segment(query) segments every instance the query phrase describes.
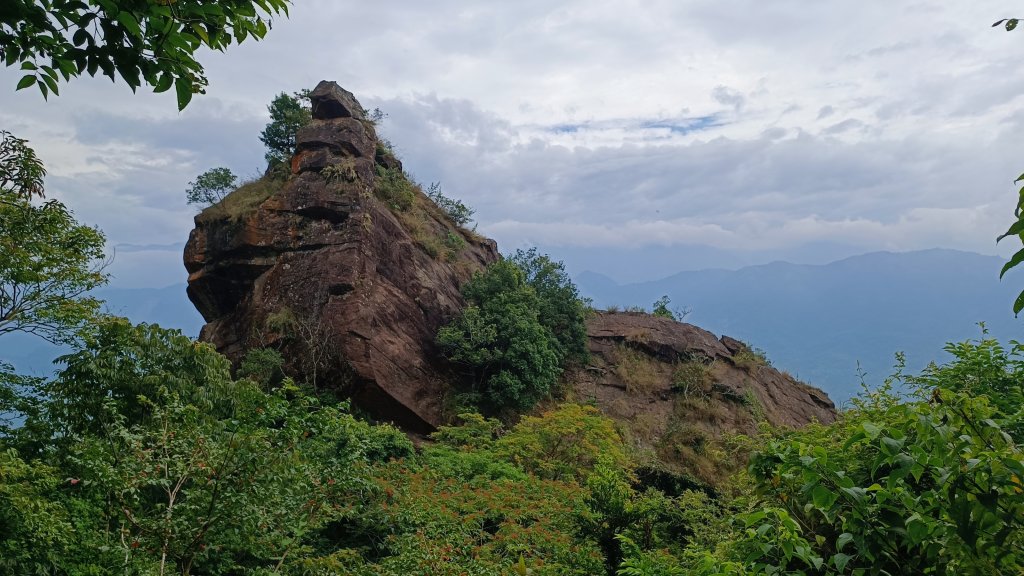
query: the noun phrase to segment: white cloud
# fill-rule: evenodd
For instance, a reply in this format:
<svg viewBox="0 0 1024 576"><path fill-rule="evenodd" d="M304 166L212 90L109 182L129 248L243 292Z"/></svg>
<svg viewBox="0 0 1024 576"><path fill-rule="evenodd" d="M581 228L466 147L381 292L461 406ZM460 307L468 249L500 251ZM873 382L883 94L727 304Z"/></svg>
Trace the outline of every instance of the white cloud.
<svg viewBox="0 0 1024 576"><path fill-rule="evenodd" d="M19 76L13 68L0 72L0 126L30 139L50 168L49 191L72 206L81 220L100 225L113 243L174 244L185 240L193 212L184 205L183 190L189 179L213 165L225 165L245 175L259 170L263 154L257 138L271 97L330 77L353 91L366 106L380 106L391 115L383 126L418 179L437 182L476 208L482 229L508 247L530 242L569 246L702 244L741 253L773 250L772 255L802 254L807 247L832 242L862 250L949 247L989 252L1010 217L1016 195L1009 181L1024 169L1020 157L1024 79L1018 72L1024 37L988 28L1008 8L995 0L960 3L921 0L911 3L686 0L483 3L397 1L376 4L305 0L294 5L291 20L277 22L266 40L203 56L211 81L209 92L178 115L171 95L135 94L104 79L76 79L45 104L36 93L11 91Z"/></svg>

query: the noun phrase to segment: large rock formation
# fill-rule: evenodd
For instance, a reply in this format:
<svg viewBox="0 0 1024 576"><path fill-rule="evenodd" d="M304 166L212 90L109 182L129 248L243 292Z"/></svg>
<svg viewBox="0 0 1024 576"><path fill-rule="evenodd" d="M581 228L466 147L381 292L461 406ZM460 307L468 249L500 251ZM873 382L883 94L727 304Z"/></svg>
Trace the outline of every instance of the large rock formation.
<svg viewBox="0 0 1024 576"><path fill-rule="evenodd" d="M440 423L444 385L434 341L436 331L465 305L458 288L473 272L498 259L495 243L455 226L432 202L403 178L400 163L377 140L373 125L363 117L362 108L352 95L332 82L322 82L311 94L314 121L296 134L297 149L288 179L267 178L241 187L219 204L199 214L185 250L185 265L189 273L188 295L207 321L200 336L236 362L251 348L271 346L282 350L291 370L323 388L339 390L378 417L395 422L413 431L428 431ZM389 186L405 186L401 210L375 195L385 179Z"/></svg>
<svg viewBox="0 0 1024 576"><path fill-rule="evenodd" d="M603 412L619 422L637 451L649 451L653 459L714 486L720 478L721 457L710 457L704 452L725 436L736 433L755 434L761 421L776 426L798 427L815 421L827 424L836 420L835 406L825 393L773 368L761 354L727 335L720 339L699 327L644 313L621 313L597 312L588 321L590 363L569 378L577 400L596 404Z"/></svg>
<svg viewBox="0 0 1024 576"><path fill-rule="evenodd" d="M352 94L326 81L311 93L313 123L299 130L288 178L271 175L245 185L198 216L185 251L189 296L208 322L200 335L237 363L250 348L273 347L282 350L290 372L319 387L347 394L366 411L415 432L427 432L443 422L442 401L448 379L434 340L438 329L465 306L459 288L473 273L499 258L495 244L455 225L432 201L405 179L400 162L378 141L373 126ZM759 421L792 426L835 419L835 409L825 394L772 369L741 343L713 335L694 326L644 314L597 313L588 322L592 362L568 377L577 401L593 402L622 423L639 449L650 449L664 462L698 462L704 441L731 432L754 432ZM700 470L683 470L701 478Z"/></svg>

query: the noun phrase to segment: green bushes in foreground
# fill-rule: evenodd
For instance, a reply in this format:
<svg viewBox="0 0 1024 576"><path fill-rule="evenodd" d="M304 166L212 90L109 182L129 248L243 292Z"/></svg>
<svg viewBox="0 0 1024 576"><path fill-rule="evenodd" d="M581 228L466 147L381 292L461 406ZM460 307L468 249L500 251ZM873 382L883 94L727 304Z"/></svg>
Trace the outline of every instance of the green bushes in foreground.
<svg viewBox="0 0 1024 576"><path fill-rule="evenodd" d="M280 355L255 351L245 364L247 377L233 378L228 363L210 347L168 330L101 317L78 340L63 369L52 381L17 377L5 366L0 379L3 407L22 409L23 425L0 428L0 574L366 575L507 574L731 575L1020 574L1024 564L1024 462L1013 432L1020 426L1019 346L1004 348L989 339L952 346L955 360L912 377L899 374L879 390L864 394L835 424L769 432L752 441L749 469L717 496L695 491L663 492L643 483L613 423L594 408L567 404L509 426L477 414L462 415L463 425L442 428L418 450L395 428L358 421L340 405L323 404L279 375ZM904 397L891 392L898 383L912 391Z"/></svg>

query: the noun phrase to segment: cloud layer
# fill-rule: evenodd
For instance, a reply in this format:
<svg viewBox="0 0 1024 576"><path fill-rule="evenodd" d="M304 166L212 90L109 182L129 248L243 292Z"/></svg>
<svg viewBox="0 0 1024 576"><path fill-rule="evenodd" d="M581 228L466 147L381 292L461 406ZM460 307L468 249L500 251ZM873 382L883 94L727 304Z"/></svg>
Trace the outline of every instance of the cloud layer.
<svg viewBox="0 0 1024 576"><path fill-rule="evenodd" d="M598 1L487 3L397 1L374 4L307 0L295 3L290 20L277 22L266 40L203 56L212 82L208 93L177 115L171 95L136 94L102 79L76 79L49 103L28 92L12 93L17 71L0 70L0 126L29 139L49 166L48 190L74 208L81 220L102 226L113 244L181 245L191 227L192 210L184 204L184 187L197 173L221 164L247 176L263 168L258 133L267 120L265 107L276 92L294 90L331 77L389 115L383 126L413 174L424 182L440 181L445 190L476 208L480 229L508 248L536 244L551 250L633 248L707 246L752 261L770 257L799 259L811 246L836 245L846 252L946 247L993 253L994 239L1009 222L1016 197L1010 181L1024 169L1020 156L1024 78L1018 71L1024 37L988 28L1007 8L995 0L961 3L921 0L911 3L826 2ZM150 259L121 254L127 270L143 270Z"/></svg>

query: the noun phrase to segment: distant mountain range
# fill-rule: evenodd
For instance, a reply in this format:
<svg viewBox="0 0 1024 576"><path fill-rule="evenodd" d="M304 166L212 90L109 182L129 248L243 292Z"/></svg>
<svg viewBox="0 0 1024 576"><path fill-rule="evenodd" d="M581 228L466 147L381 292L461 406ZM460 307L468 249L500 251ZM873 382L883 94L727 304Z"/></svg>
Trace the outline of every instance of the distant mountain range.
<svg viewBox="0 0 1024 576"><path fill-rule="evenodd" d="M731 270L713 269L679 273L660 280L622 285L601 274L583 271L575 279L583 295L592 298L597 308L639 306L649 308L662 294L671 297L672 305L693 310L684 320L714 332L739 338L765 351L775 366L827 391L840 404L859 391L858 364L870 385L878 384L891 372L896 351L905 352L909 369L916 372L932 361L945 360L944 344L981 336L977 323L984 321L991 334L1003 341L1024 337L1024 319L1015 319L1009 307L1022 286L998 280L1001 258L957 251L940 249L902 253L874 252L823 265L802 265L780 262ZM108 301L108 311L129 317L134 321L156 323L196 337L204 322L186 296L184 284L158 289L104 289L96 294ZM48 373L59 350L32 337L11 334L0 341L0 359L14 363L21 371Z"/></svg>
<svg viewBox="0 0 1024 576"><path fill-rule="evenodd" d="M909 371L918 371L932 361L947 360L943 345L981 336L977 323L983 320L993 336L1005 341L1023 336L1024 320L1014 319L1010 306L1022 286L998 280L998 272L1004 261L997 257L950 250L937 249L903 253L878 252L852 257L824 265L802 265L780 262L731 270L714 269L681 273L656 281L621 285L600 274L585 271L575 278L582 294L593 299L596 307L651 306L661 295L669 295L674 306L693 310L684 320L717 333L736 337L766 351L775 366L827 391L838 404L860 391L858 367L867 374L866 383L876 386L892 371L895 351L905 352Z"/></svg>

